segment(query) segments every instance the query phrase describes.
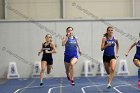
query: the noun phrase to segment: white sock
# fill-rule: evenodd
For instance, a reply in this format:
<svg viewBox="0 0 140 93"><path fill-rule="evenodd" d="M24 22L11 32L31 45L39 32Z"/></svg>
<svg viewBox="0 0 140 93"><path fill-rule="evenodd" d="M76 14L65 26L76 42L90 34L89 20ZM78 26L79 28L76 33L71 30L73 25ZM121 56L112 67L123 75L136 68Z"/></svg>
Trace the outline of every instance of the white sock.
<svg viewBox="0 0 140 93"><path fill-rule="evenodd" d="M42 79L40 82L41 83L43 83Z"/></svg>
<svg viewBox="0 0 140 93"><path fill-rule="evenodd" d="M109 84L108 82L108 86L111 86L110 82Z"/></svg>

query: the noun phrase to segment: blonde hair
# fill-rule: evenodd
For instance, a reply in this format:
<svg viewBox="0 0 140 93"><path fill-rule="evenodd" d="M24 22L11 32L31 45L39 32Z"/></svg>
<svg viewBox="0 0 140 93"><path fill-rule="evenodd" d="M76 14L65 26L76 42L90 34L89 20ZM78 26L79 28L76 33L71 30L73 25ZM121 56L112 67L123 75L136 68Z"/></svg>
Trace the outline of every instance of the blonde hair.
<svg viewBox="0 0 140 93"><path fill-rule="evenodd" d="M45 36L45 38L49 36L50 35L52 38L52 35L50 34L48 34ZM52 42L52 39L49 41Z"/></svg>

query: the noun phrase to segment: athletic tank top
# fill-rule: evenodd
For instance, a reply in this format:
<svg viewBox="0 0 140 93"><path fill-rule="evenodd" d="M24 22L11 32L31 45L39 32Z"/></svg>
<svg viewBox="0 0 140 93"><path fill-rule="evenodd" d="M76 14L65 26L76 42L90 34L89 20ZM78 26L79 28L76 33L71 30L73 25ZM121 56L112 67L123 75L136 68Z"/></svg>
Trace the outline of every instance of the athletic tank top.
<svg viewBox="0 0 140 93"><path fill-rule="evenodd" d="M46 45L46 42L42 44L43 53L43 57L44 56L52 57L52 53L46 53L45 51L47 48L48 51L52 51L52 47L50 46L50 42L46 47L45 43Z"/></svg>
<svg viewBox="0 0 140 93"><path fill-rule="evenodd" d="M136 52L135 56L139 58L140 58L140 41L138 41L136 45Z"/></svg>
<svg viewBox="0 0 140 93"><path fill-rule="evenodd" d="M106 39L105 45L109 43L111 43L111 46L106 47L104 50L104 54L102 55L109 56L115 56L114 45L115 47L115 41L114 37L110 40L107 36Z"/></svg>
<svg viewBox="0 0 140 93"><path fill-rule="evenodd" d="M65 45L65 53L63 54L68 55L77 55L77 48L76 39L73 35L73 38L68 37L68 39Z"/></svg>

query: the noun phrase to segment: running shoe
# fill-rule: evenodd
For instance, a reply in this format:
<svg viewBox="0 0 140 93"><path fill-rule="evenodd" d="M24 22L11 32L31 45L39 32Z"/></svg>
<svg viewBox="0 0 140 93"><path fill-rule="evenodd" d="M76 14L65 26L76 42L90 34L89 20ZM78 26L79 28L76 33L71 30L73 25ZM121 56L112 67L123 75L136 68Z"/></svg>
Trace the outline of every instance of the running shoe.
<svg viewBox="0 0 140 93"><path fill-rule="evenodd" d="M70 80L72 81L70 82L73 87L75 84L74 80Z"/></svg>
<svg viewBox="0 0 140 93"><path fill-rule="evenodd" d="M107 89L110 89L112 87L111 84L108 84L107 87Z"/></svg>
<svg viewBox="0 0 140 93"><path fill-rule="evenodd" d="M140 90L140 80L138 80L138 87Z"/></svg>
<svg viewBox="0 0 140 93"><path fill-rule="evenodd" d="M40 83L40 86L43 86L43 83Z"/></svg>

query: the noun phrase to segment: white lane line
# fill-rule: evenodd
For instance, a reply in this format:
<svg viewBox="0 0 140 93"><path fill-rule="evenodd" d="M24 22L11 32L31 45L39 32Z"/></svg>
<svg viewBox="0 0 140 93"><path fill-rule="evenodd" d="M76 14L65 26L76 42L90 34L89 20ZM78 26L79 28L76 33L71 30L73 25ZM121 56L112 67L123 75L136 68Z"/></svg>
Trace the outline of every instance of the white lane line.
<svg viewBox="0 0 140 93"><path fill-rule="evenodd" d="M14 93L19 93L17 92L21 90L22 89L17 89Z"/></svg>
<svg viewBox="0 0 140 93"><path fill-rule="evenodd" d="M82 92L85 93L86 93L84 89L86 88L93 87L97 87L107 85L105 84L94 84L96 85L86 86L81 88ZM125 83L118 83L116 84L121 84L121 85ZM131 84L129 84L129 85L133 85ZM118 87L117 85L116 87ZM114 88L114 87L113 86L113 88ZM117 90L116 89L116 91L117 91ZM127 84L127 85L128 85L128 84Z"/></svg>
<svg viewBox="0 0 140 93"><path fill-rule="evenodd" d="M129 86L131 84L128 84L124 85L119 85L112 88L117 91L119 93L124 93L122 92L118 89L116 88L123 86Z"/></svg>
<svg viewBox="0 0 140 93"><path fill-rule="evenodd" d="M18 93L19 91L22 91L20 93L21 93L26 90L26 88L23 89L22 88L17 89L14 93ZM35 82L35 80L32 81L26 87L28 87ZM22 89L22 90L21 89Z"/></svg>
<svg viewBox="0 0 140 93"><path fill-rule="evenodd" d="M63 82L62 77L60 80L60 86L62 86ZM60 92L58 93L62 93L62 87L60 87Z"/></svg>
<svg viewBox="0 0 140 93"><path fill-rule="evenodd" d="M31 87L25 87L17 89L14 93L19 93L17 92L21 91L25 89L35 88L39 88L41 86L33 86Z"/></svg>
<svg viewBox="0 0 140 93"><path fill-rule="evenodd" d="M87 80L93 85L98 85L92 81L92 80L87 77ZM103 93L103 90L101 89L97 86L95 87L102 93ZM100 84L99 83L99 85L100 85Z"/></svg>
<svg viewBox="0 0 140 93"><path fill-rule="evenodd" d="M117 90L118 87L127 86L131 86L131 87L136 89L139 90L138 88L132 86L137 85L135 84L127 84L123 85L119 85L112 88L115 90L119 93L124 93L122 92L118 89Z"/></svg>
<svg viewBox="0 0 140 93"><path fill-rule="evenodd" d="M51 93L52 90L58 88L69 87L73 85L68 85L66 86L61 86L53 87L48 90L48 93Z"/></svg>
<svg viewBox="0 0 140 93"><path fill-rule="evenodd" d="M129 83L123 80L117 79L118 81L124 83L126 85L131 85L131 87L139 90L138 88L133 85L135 85L137 84Z"/></svg>
<svg viewBox="0 0 140 93"><path fill-rule="evenodd" d="M93 87L103 86L107 84L101 84L99 85L94 85L82 87L81 89L83 93L86 93L84 89L86 88Z"/></svg>
<svg viewBox="0 0 140 93"><path fill-rule="evenodd" d="M61 84L53 84L51 85L41 86L37 86L25 87L17 89L15 92L12 93L17 93L24 89L39 88L46 87L59 86ZM89 85L89 81L88 83L83 84L85 83L78 83L75 85L79 86L84 85ZM67 85L66 83L65 86Z"/></svg>
<svg viewBox="0 0 140 93"><path fill-rule="evenodd" d="M35 79L30 83L25 87L30 87L35 81ZM23 89L20 93L23 93L26 89L27 88Z"/></svg>
<svg viewBox="0 0 140 93"><path fill-rule="evenodd" d="M58 86L60 84L55 84L51 85L41 86L37 86L25 87L17 89L15 92L12 93L18 93L18 92L23 90L26 89L39 88L46 87L50 86L48 87L53 86Z"/></svg>

